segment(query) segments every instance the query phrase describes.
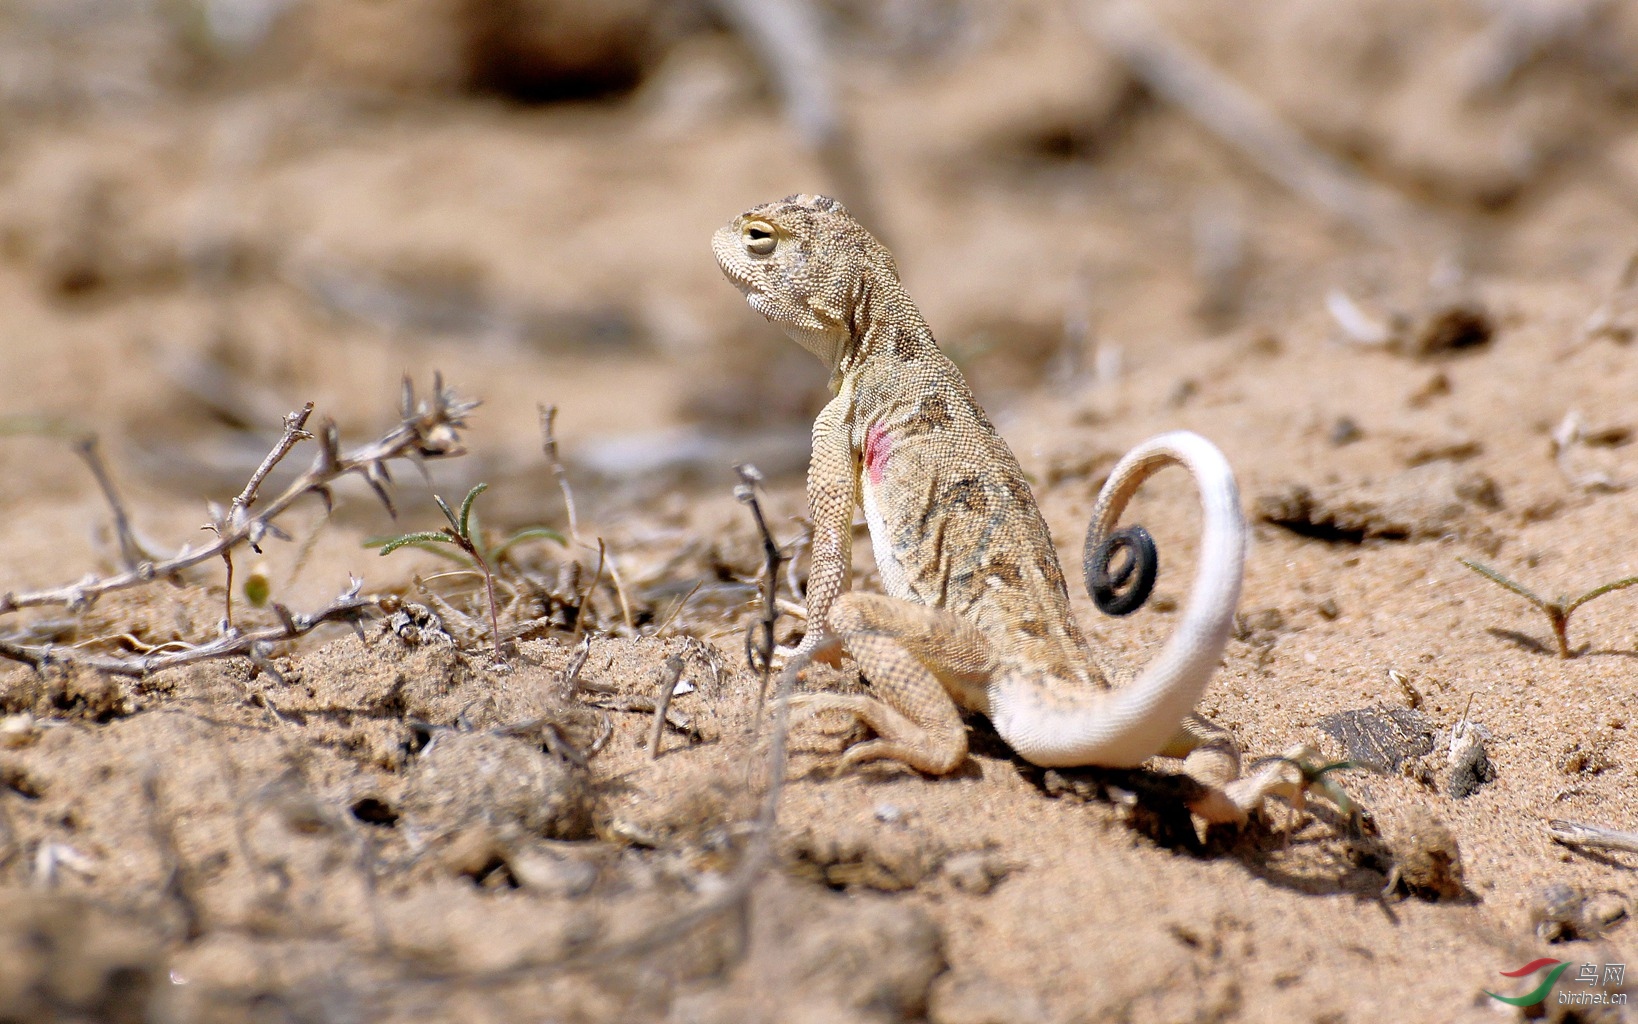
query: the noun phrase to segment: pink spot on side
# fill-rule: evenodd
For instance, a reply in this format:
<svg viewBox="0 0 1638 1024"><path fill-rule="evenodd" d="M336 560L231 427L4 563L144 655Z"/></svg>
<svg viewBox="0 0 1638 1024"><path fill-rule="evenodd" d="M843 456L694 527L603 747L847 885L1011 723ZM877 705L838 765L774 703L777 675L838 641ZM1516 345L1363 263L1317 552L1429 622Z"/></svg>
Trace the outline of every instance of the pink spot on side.
<svg viewBox="0 0 1638 1024"><path fill-rule="evenodd" d="M891 447L891 439L883 425L875 424L867 429L864 451L865 466L871 483L875 485L881 484L884 476L886 463Z"/></svg>

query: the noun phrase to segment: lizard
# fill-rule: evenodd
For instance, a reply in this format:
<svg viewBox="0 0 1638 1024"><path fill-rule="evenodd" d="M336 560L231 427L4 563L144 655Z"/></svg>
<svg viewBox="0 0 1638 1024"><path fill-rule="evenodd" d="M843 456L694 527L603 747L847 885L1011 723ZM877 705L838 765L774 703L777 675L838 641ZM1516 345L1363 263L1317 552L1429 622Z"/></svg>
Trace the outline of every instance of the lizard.
<svg viewBox="0 0 1638 1024"><path fill-rule="evenodd" d="M1184 772L1203 787L1189 809L1209 822L1241 822L1269 793L1289 789L1285 763L1241 779L1239 751L1230 732L1194 712L1229 638L1243 575L1246 531L1234 476L1220 450L1198 434L1175 430L1142 443L1117 463L1097 499L1086 539L1088 589L1122 541L1134 548L1119 578L1144 554L1129 534L1115 539L1114 525L1143 480L1165 466L1180 465L1193 475L1204 510L1199 568L1179 624L1156 657L1129 685L1112 690L1074 616L1054 544L1021 467L902 285L893 255L835 199L803 193L750 209L714 233L712 246L721 270L754 309L827 364L831 397L814 422L807 492L812 532L807 592L808 630L791 658L840 663L841 648L854 657L872 694L806 693L792 699L805 715L830 709L851 715L875 734L845 751L838 768L887 759L934 776L951 774L966 758L968 742L962 711L981 712L1015 753L1037 766L1135 767L1156 754L1184 759ZM852 591L852 525L856 506L862 505L885 595ZM1151 565L1134 604L1141 604L1153 579Z"/></svg>

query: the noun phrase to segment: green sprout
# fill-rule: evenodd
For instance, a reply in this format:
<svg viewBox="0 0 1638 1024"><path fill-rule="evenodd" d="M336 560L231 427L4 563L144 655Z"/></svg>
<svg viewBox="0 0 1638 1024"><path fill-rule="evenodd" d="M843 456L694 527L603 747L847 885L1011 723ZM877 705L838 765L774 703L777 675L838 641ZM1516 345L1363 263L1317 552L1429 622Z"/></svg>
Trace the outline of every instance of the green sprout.
<svg viewBox="0 0 1638 1024"><path fill-rule="evenodd" d="M480 572L484 579L491 624L491 636L497 657L502 657L493 567L503 563L509 551L519 543L533 539L551 539L562 545L567 542L561 533L544 527L531 527L520 530L493 546L486 543L478 526L474 506L476 498L489 487L481 482L471 488L463 500L458 515L440 495L433 497L449 524L435 531L419 531L392 537L373 538L365 542L365 547L379 547L382 557L407 546L441 555Z"/></svg>
<svg viewBox="0 0 1638 1024"><path fill-rule="evenodd" d="M1559 656L1564 659L1575 657L1568 643L1567 626L1571 614L1580 607L1594 599L1614 591L1638 585L1638 576L1629 577L1600 585L1572 599L1561 596L1553 600L1547 600L1520 584L1489 567L1467 559L1458 559L1465 567L1520 596L1540 610L1547 616L1557 644Z"/></svg>

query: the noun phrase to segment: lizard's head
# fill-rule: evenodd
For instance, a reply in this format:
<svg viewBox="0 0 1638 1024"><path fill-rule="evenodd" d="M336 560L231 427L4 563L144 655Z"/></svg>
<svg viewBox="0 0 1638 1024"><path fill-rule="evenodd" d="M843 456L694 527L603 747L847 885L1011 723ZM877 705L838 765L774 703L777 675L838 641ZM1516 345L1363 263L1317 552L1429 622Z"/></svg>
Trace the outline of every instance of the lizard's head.
<svg viewBox="0 0 1638 1024"><path fill-rule="evenodd" d="M817 195L795 195L750 209L713 234L713 251L725 275L746 297L751 307L779 326L834 370L855 343L856 308L869 282L898 279L891 253L855 220L837 200Z"/></svg>

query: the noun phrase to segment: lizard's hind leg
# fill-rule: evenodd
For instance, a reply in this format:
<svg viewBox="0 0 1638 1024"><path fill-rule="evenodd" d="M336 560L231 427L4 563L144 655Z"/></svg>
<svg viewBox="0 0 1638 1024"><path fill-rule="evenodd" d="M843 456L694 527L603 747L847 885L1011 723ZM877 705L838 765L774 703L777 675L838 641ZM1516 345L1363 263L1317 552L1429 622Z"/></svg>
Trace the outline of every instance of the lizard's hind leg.
<svg viewBox="0 0 1638 1024"><path fill-rule="evenodd" d="M1173 740L1159 752L1163 756L1183 758L1185 774L1206 788L1205 795L1190 805L1190 810L1211 823L1241 823L1271 795L1279 795L1289 800L1295 798L1298 789L1290 776L1296 773L1288 760L1275 759L1250 776L1240 777L1240 756L1237 744L1229 731L1196 713L1186 716Z"/></svg>
<svg viewBox="0 0 1638 1024"><path fill-rule="evenodd" d="M872 760L893 759L925 773L940 775L951 773L967 755L967 737L959 706L980 708L995 664L986 640L972 624L955 613L879 595L847 594L837 600L828 621L871 685L875 695L805 694L793 698L792 706L807 712L835 710L849 713L876 733L877 738L854 745L844 754L839 770Z"/></svg>

